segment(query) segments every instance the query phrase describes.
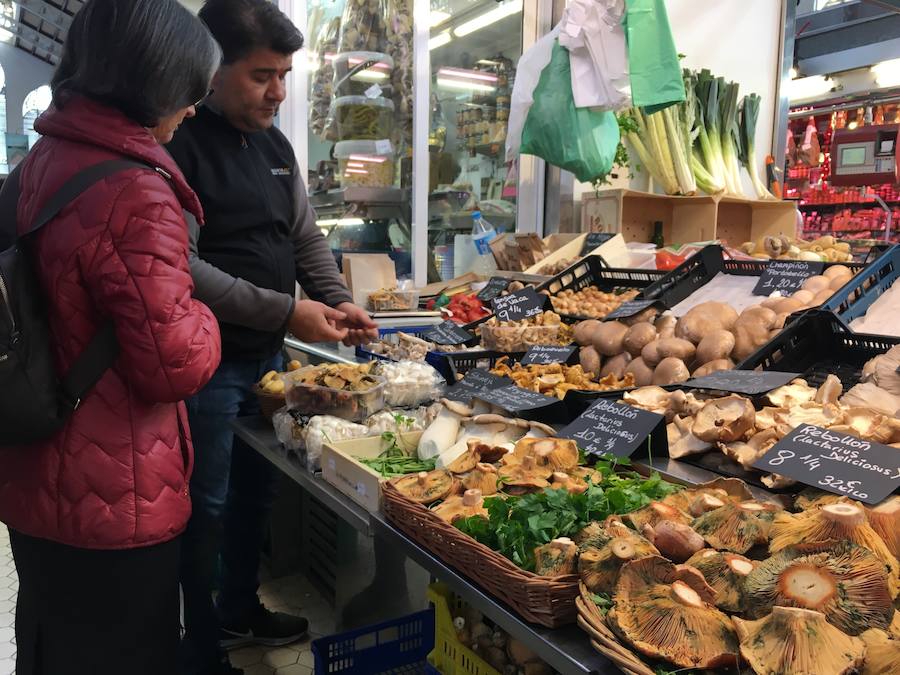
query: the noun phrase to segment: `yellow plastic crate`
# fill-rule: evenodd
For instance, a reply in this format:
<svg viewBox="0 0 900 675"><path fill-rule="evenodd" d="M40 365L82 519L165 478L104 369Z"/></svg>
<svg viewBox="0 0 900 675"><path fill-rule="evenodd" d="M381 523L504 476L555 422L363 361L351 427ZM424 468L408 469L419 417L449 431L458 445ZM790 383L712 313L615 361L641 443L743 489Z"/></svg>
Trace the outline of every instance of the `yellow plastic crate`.
<svg viewBox="0 0 900 675"><path fill-rule="evenodd" d="M456 596L442 583L432 583L428 590L428 599L435 607L435 646L429 657L429 662L443 675L502 675L469 648L459 642L453 623L453 610L458 610L465 606L464 602Z"/></svg>

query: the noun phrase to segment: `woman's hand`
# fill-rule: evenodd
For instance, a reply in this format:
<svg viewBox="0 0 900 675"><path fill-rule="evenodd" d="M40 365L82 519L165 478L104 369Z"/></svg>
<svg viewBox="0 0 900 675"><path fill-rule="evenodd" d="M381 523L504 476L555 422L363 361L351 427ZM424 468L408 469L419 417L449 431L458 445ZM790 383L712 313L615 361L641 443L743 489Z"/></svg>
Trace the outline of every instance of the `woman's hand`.
<svg viewBox="0 0 900 675"><path fill-rule="evenodd" d="M349 330L343 325L347 318L345 313L316 301L308 300L300 300L295 303L294 311L289 321L289 331L299 340L310 343L325 342L337 342L345 340L348 336Z"/></svg>

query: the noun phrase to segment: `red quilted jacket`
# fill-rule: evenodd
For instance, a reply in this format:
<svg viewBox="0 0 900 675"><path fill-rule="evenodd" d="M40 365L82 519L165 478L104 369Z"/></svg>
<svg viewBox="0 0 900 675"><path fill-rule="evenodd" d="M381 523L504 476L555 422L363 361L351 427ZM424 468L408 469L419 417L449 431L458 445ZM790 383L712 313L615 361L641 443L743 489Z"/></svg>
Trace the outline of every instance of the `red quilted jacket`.
<svg viewBox="0 0 900 675"><path fill-rule="evenodd" d="M202 220L201 206L174 162L148 131L116 111L78 97L59 110L51 109L38 120L35 128L44 136L24 162L18 218L20 230L34 219L45 201L78 170L107 160L132 156L163 170L170 178L146 168L124 171L91 187L39 232L32 244L40 279L49 299L49 315L60 373L66 371L106 319L113 319L121 350L119 359L84 399L63 429L48 441L26 447L0 449L0 519L21 533L83 548L114 549L147 546L172 539L184 529L191 510L188 487L193 455L184 400L201 389L213 374L220 361L220 339L217 322L207 307L192 299L193 286L188 263L188 234L182 211L186 209Z"/></svg>

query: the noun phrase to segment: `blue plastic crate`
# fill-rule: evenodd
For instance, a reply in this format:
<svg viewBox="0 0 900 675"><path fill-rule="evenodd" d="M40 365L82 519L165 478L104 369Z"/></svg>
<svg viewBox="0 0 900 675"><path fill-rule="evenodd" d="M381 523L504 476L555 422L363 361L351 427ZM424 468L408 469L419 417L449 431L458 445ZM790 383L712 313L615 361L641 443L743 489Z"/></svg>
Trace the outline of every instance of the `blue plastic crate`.
<svg viewBox="0 0 900 675"><path fill-rule="evenodd" d="M425 361L439 372L449 382L453 382L451 366L446 357L455 352L443 352L436 350L427 353ZM434 326L431 325L411 327L395 327L379 329L379 338L403 332L411 335L418 336ZM355 353L357 357L363 360L391 360L386 356L374 353L362 346L357 346ZM488 317L483 318L464 327L470 330L474 330L476 326Z"/></svg>
<svg viewBox="0 0 900 675"><path fill-rule="evenodd" d="M821 308L835 313L845 326L849 326L852 321L865 315L869 308L884 292L890 288L900 275L900 245L891 248L872 263L861 273L856 275L849 283L833 295Z"/></svg>
<svg viewBox="0 0 900 675"><path fill-rule="evenodd" d="M314 640L312 646L315 662L315 675L328 675L338 673L349 675L392 675L397 674L424 675L435 671L426 661L435 644L435 624L434 609L426 610L375 625Z"/></svg>

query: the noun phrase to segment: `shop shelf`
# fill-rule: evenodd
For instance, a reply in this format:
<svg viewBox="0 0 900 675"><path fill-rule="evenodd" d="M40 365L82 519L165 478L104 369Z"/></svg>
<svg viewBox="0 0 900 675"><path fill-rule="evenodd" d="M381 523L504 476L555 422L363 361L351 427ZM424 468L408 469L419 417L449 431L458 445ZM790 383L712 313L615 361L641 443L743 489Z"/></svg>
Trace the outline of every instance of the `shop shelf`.
<svg viewBox="0 0 900 675"><path fill-rule="evenodd" d="M453 621L453 610L460 611L466 604L443 584L435 582L430 585L428 591L428 598L434 607L436 632L434 650L429 656L429 662L436 667L436 671L444 675L502 675L474 652L459 641Z"/></svg>
<svg viewBox="0 0 900 675"><path fill-rule="evenodd" d="M862 274L858 274L850 283L838 291L822 308L834 312L847 327L853 320L865 315L871 305L886 291L890 288L900 275L900 246L894 246L868 266Z"/></svg>
<svg viewBox="0 0 900 675"><path fill-rule="evenodd" d="M433 650L435 642L435 616L433 608L371 626L326 637L313 641L312 648L315 661L314 675L328 675L340 673L347 675L398 675L402 674L417 675L433 672L427 661L428 654Z"/></svg>

